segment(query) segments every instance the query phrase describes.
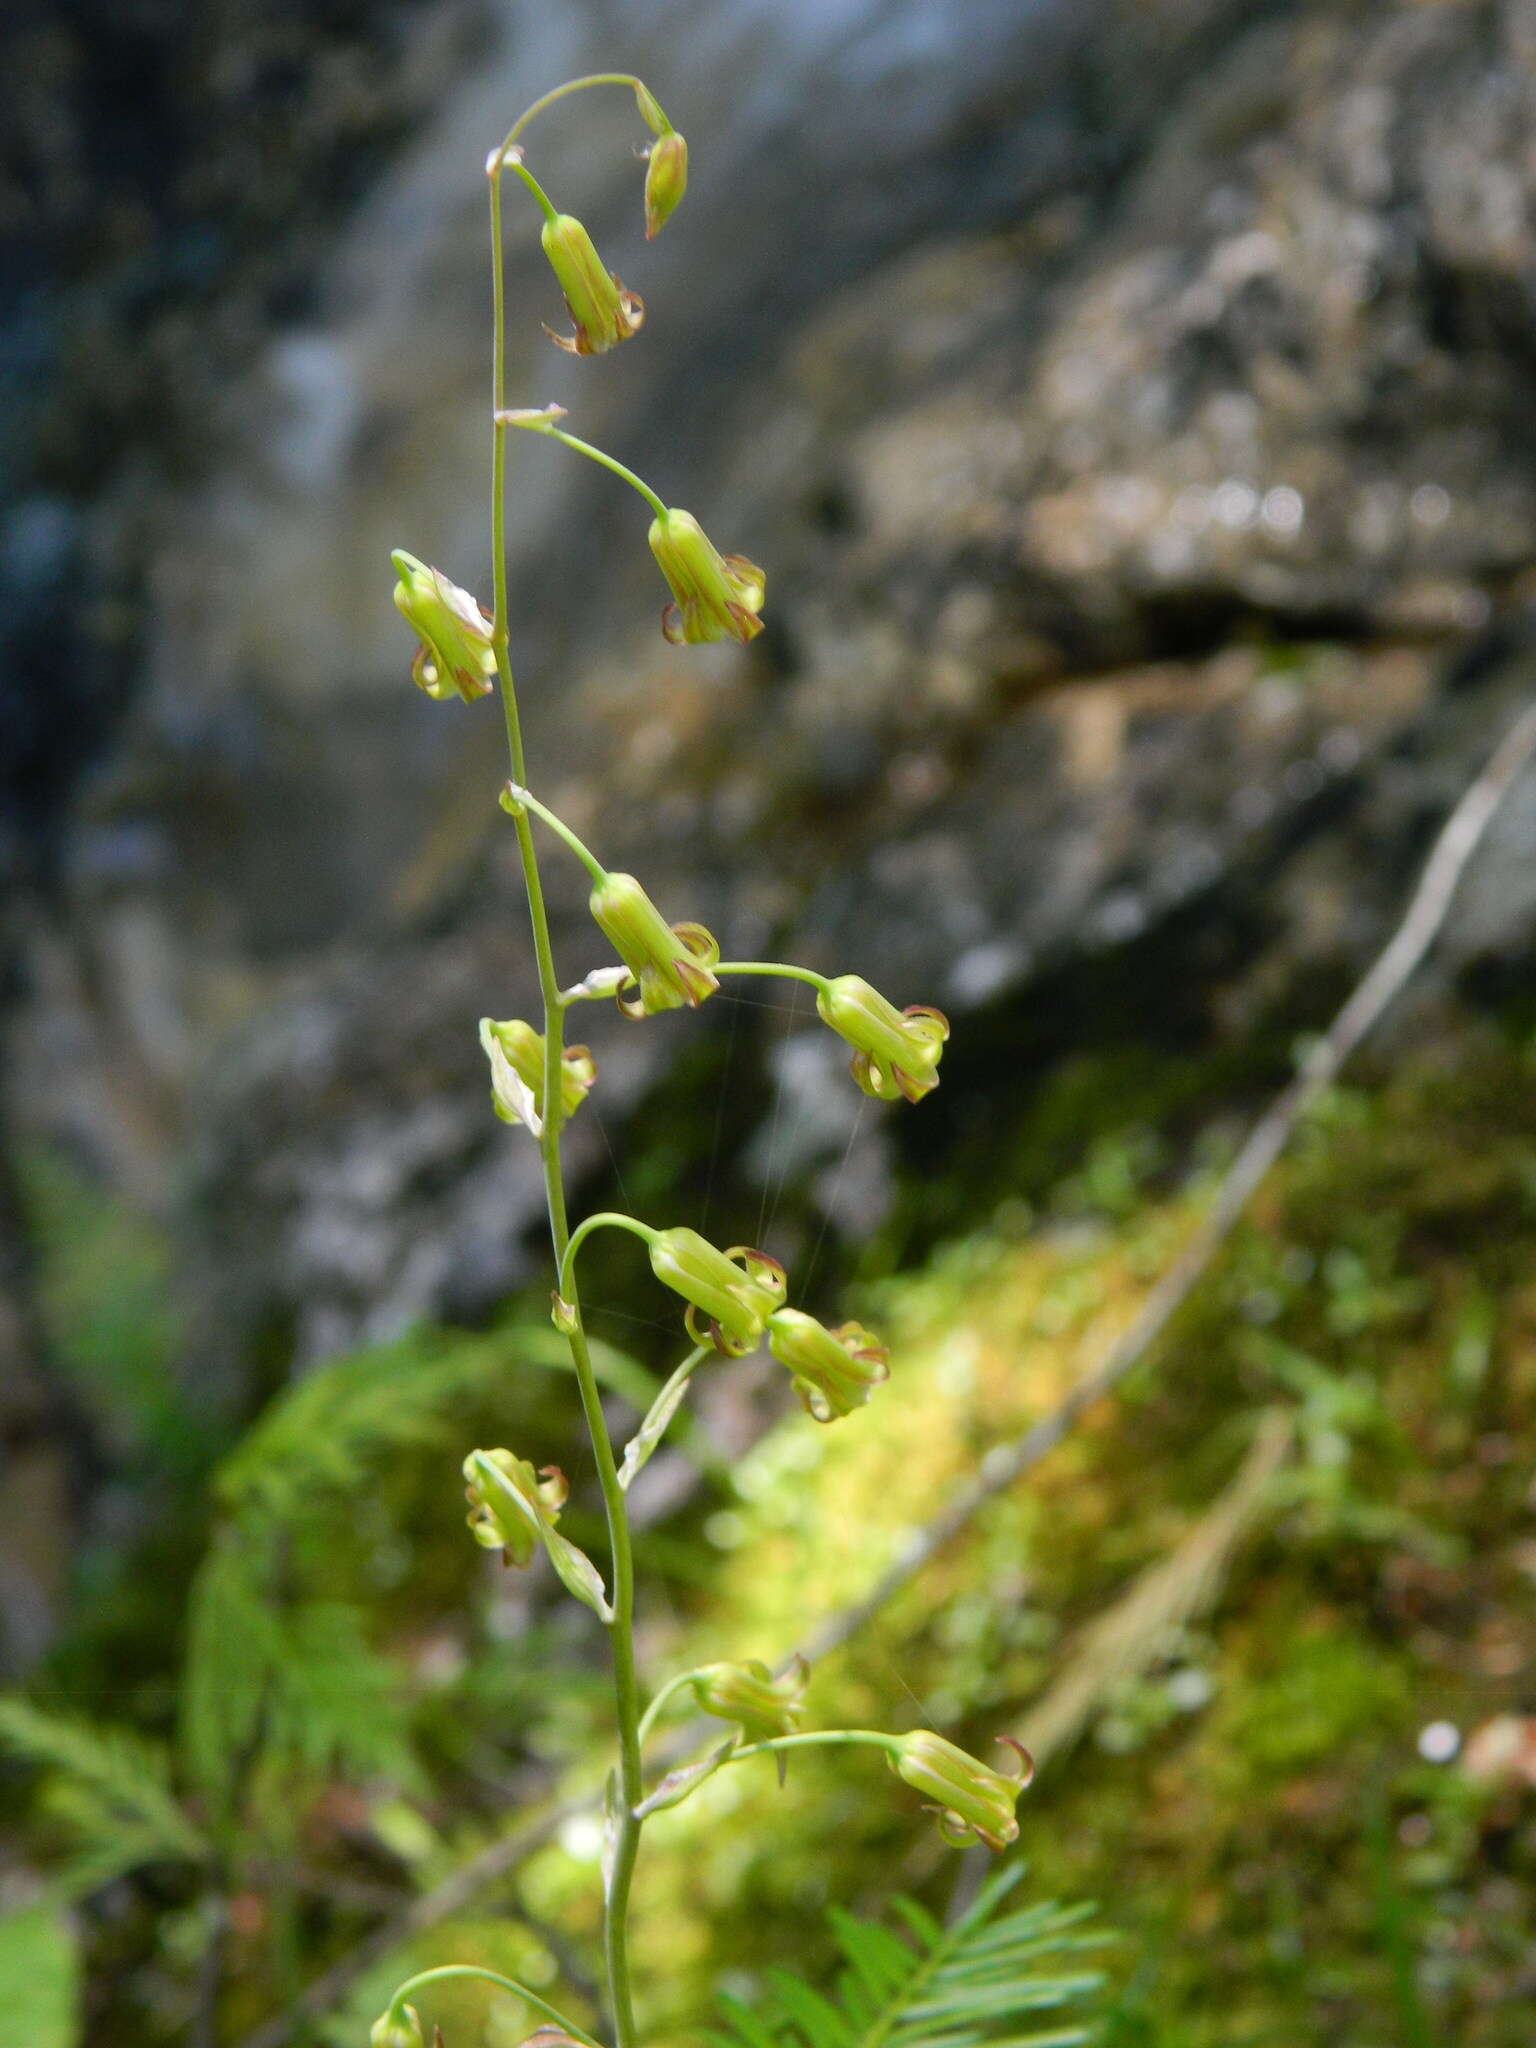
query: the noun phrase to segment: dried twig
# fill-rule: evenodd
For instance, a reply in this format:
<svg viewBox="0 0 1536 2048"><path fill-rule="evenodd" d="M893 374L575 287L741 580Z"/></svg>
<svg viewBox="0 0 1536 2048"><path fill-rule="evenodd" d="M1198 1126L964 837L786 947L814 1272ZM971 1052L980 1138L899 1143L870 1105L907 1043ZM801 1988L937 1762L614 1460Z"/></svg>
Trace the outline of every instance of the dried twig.
<svg viewBox="0 0 1536 2048"><path fill-rule="evenodd" d="M986 1453L975 1478L959 1489L943 1512L914 1536L866 1596L824 1621L802 1648L812 1661L849 1640L965 1528L985 1504L1028 1472L1064 1440L1087 1411L1113 1391L1145 1357L1193 1292L1307 1113L1410 979L1443 926L1461 877L1511 788L1536 752L1536 705L1520 715L1458 802L1437 837L1407 910L1389 942L1285 1087L1253 1127L1199 1226L1151 1292L1135 1320L1084 1373L1070 1393L1023 1435ZM443 1884L411 1902L340 1959L281 2013L247 2037L241 2048L284 2048L304 2021L332 2008L374 1962L413 1937L453 1916L591 1802L572 1798L529 1818L473 1858Z"/></svg>

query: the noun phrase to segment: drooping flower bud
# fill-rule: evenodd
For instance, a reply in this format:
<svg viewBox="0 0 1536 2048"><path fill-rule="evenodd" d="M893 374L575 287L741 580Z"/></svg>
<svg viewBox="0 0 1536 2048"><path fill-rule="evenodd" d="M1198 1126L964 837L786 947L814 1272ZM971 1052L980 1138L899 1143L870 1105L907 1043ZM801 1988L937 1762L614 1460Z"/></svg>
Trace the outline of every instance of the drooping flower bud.
<svg viewBox="0 0 1536 2048"><path fill-rule="evenodd" d="M439 702L456 693L467 703L491 692L496 669L492 619L483 612L473 596L437 571L400 549L390 556L399 578L392 599L421 642L412 668L413 681L430 696Z"/></svg>
<svg viewBox="0 0 1536 2048"><path fill-rule="evenodd" d="M491 1064L493 1104L498 1118L509 1124L525 1124L535 1137L541 1136L545 1049L544 1037L523 1020L500 1022L486 1018L479 1021L480 1042ZM561 1075L561 1121L571 1118L596 1081L596 1065L587 1046L571 1046L563 1052Z"/></svg>
<svg viewBox="0 0 1536 2048"><path fill-rule="evenodd" d="M565 1588L607 1623L614 1619L601 1576L587 1555L558 1531L556 1524L570 1489L558 1467L546 1466L536 1473L531 1464L504 1449L471 1452L463 1467L471 1509L468 1522L477 1544L502 1551L505 1563L525 1568L542 1544Z"/></svg>
<svg viewBox="0 0 1536 2048"><path fill-rule="evenodd" d="M392 2006L371 2027L369 2039L371 2048L424 2048L424 2037L419 2016L414 2008L408 2004L398 2008Z"/></svg>
<svg viewBox="0 0 1536 2048"><path fill-rule="evenodd" d="M950 1030L947 1019L936 1009L917 1005L900 1012L861 977L846 974L829 982L817 995L817 1009L821 1019L856 1049L850 1071L861 1089L868 1095L894 1101L899 1095L914 1103L938 1086L937 1067Z"/></svg>
<svg viewBox="0 0 1536 2048"><path fill-rule="evenodd" d="M964 1847L975 1837L996 1853L1018 1837L1015 1801L1033 1776L1033 1762L1021 1745L1008 1738L1000 1738L1016 1751L1022 1768L1013 1778L996 1772L934 1732L919 1730L900 1738L890 1762L901 1778L934 1802L931 1809L938 1814L940 1831L949 1846Z"/></svg>
<svg viewBox="0 0 1536 2048"><path fill-rule="evenodd" d="M769 1350L793 1373L795 1390L806 1411L820 1423L844 1416L868 1400L873 1388L889 1376L888 1351L855 1321L831 1331L809 1314L790 1308L780 1308L766 1322Z"/></svg>
<svg viewBox="0 0 1536 2048"><path fill-rule="evenodd" d="M702 1711L736 1724L748 1744L794 1733L805 1714L799 1700L808 1675L803 1660L796 1659L797 1670L777 1682L762 1661L720 1662L704 1667L692 1674L688 1682Z"/></svg>
<svg viewBox="0 0 1536 2048"><path fill-rule="evenodd" d="M471 1453L462 1466L472 1509L467 1521L475 1541L483 1547L503 1551L507 1564L527 1568L539 1548L546 1528L553 1528L568 1496L568 1483L558 1467L549 1466L536 1473L530 1462L504 1449ZM484 1466L494 1467L502 1483L490 1484Z"/></svg>
<svg viewBox="0 0 1536 2048"><path fill-rule="evenodd" d="M560 285L575 330L571 337L560 336L546 325L545 332L563 351L583 356L604 352L638 331L645 320L643 302L606 269L584 225L572 215L562 214L545 221L541 234L542 246Z"/></svg>
<svg viewBox="0 0 1536 2048"><path fill-rule="evenodd" d="M734 1247L724 1253L689 1228L679 1227L656 1233L649 1246L652 1268L660 1280L690 1304L684 1316L687 1329L696 1344L711 1343L725 1355L741 1356L758 1346L768 1318L783 1302L787 1282L782 1265L767 1255L747 1247ZM708 1320L705 1329L699 1326L700 1313Z"/></svg>
<svg viewBox="0 0 1536 2048"><path fill-rule="evenodd" d="M651 522L648 542L676 601L662 610L663 635L674 644L715 642L729 637L746 644L762 630L761 612L765 597L766 573L742 555L720 555L695 518L684 510L671 509Z"/></svg>
<svg viewBox="0 0 1536 2048"><path fill-rule="evenodd" d="M661 135L649 150L644 192L646 235L648 241L656 236L684 196L687 184L688 148L685 138L674 129Z"/></svg>
<svg viewBox="0 0 1536 2048"><path fill-rule="evenodd" d="M633 1019L685 1005L696 1007L719 988L718 980L710 970L720 957L718 944L704 927L690 922L670 927L634 876L610 871L594 888L589 899L590 912L625 963L638 986L637 996L618 998L620 1010Z"/></svg>

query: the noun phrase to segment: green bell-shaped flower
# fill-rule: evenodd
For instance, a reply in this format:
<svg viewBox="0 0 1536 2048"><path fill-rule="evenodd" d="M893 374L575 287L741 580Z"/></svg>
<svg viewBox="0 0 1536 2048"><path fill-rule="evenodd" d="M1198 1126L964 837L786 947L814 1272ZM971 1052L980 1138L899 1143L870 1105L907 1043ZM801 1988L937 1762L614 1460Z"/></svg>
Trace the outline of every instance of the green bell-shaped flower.
<svg viewBox="0 0 1536 2048"><path fill-rule="evenodd" d="M1021 1745L1008 1738L1000 1738L1016 1751L1021 1765L1020 1775L1010 1777L996 1772L941 1736L920 1729L898 1739L889 1761L902 1779L931 1800L944 1840L954 1847L965 1847L975 1838L997 1853L1018 1836L1015 1802L1033 1775L1033 1762Z"/></svg>
<svg viewBox="0 0 1536 2048"><path fill-rule="evenodd" d="M663 635L674 644L715 642L729 637L745 644L762 631L761 613L766 591L766 572L743 556L719 554L691 513L672 508L652 521L648 534L650 548L676 600L663 609L662 622Z"/></svg>
<svg viewBox="0 0 1536 2048"><path fill-rule="evenodd" d="M814 1317L794 1308L781 1308L769 1317L766 1328L770 1351L793 1374L795 1390L806 1411L820 1423L844 1416L867 1401L873 1389L889 1376L888 1351L856 1321L830 1331Z"/></svg>
<svg viewBox="0 0 1536 2048"><path fill-rule="evenodd" d="M558 335L546 325L544 331L564 352L584 356L602 353L635 334L644 322L644 306L639 296L625 289L620 280L606 269L584 225L572 215L561 214L545 221L541 234L542 246L560 285L575 333L568 337Z"/></svg>
<svg viewBox="0 0 1536 2048"><path fill-rule="evenodd" d="M491 1065L493 1107L502 1122L526 1125L535 1137L541 1136L545 1049L544 1036L523 1020L497 1021L487 1018L480 1021L479 1037ZM564 1049L561 1072L561 1119L566 1122L581 1105L596 1081L596 1065L588 1048L580 1045Z"/></svg>
<svg viewBox="0 0 1536 2048"><path fill-rule="evenodd" d="M468 592L403 550L394 550L391 559L399 578L392 599L421 641L412 671L413 679L424 692L439 702L456 693L467 703L491 692L497 664L492 640L493 622Z"/></svg>
<svg viewBox="0 0 1536 2048"><path fill-rule="evenodd" d="M629 969L638 987L635 996L618 995L619 1008L630 1018L640 1018L685 1005L696 1007L717 990L720 983L711 970L719 958L719 945L704 927L689 922L670 927L634 875L610 871L594 886L589 901L590 912Z"/></svg>
<svg viewBox="0 0 1536 2048"><path fill-rule="evenodd" d="M819 1016L856 1050L850 1069L861 1090L875 1098L916 1102L939 1085L937 1067L950 1030L947 1019L936 1009L917 1005L900 1012L866 981L855 975L845 975L828 982L816 997Z"/></svg>
<svg viewBox="0 0 1536 2048"><path fill-rule="evenodd" d="M758 1347L769 1316L783 1303L786 1281L783 1267L768 1255L746 1247L734 1247L724 1253L691 1229L680 1227L655 1233L649 1244L650 1264L660 1280L689 1303L684 1322L695 1344L709 1343L726 1355L740 1356ZM699 1315L708 1320L701 1329Z"/></svg>
<svg viewBox="0 0 1536 2048"><path fill-rule="evenodd" d="M767 1666L760 1661L721 1662L705 1666L691 1674L688 1683L702 1711L738 1725L747 1744L795 1733L805 1713L800 1701L807 1674L803 1660L796 1660L796 1672L776 1682Z"/></svg>

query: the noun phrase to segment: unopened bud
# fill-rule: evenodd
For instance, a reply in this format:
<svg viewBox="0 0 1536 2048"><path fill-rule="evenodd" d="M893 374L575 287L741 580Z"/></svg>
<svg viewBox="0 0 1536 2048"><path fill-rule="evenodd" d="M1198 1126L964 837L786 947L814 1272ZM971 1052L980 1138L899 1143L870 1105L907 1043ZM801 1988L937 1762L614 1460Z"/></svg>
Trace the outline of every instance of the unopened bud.
<svg viewBox="0 0 1536 2048"><path fill-rule="evenodd" d="M390 2007L373 2025L370 2031L370 2048L425 2048L423 2032L418 2014L413 2006Z"/></svg>
<svg viewBox="0 0 1536 2048"><path fill-rule="evenodd" d="M536 1473L530 1462L504 1449L472 1452L462 1465L472 1511L466 1520L476 1542L483 1547L502 1551L506 1562L521 1569L530 1564L545 1537L545 1532L554 1528L570 1488L558 1467L549 1466Z"/></svg>
<svg viewBox="0 0 1536 2048"><path fill-rule="evenodd" d="M889 1377L888 1351L855 1321L830 1331L813 1316L792 1308L780 1308L767 1321L767 1337L771 1353L793 1373L796 1395L813 1419L824 1423L845 1415L867 1401L874 1387Z"/></svg>
<svg viewBox="0 0 1536 2048"><path fill-rule="evenodd" d="M510 1124L524 1123L536 1137L541 1134L545 1052L544 1037L523 1020L480 1020L480 1042L491 1064L493 1104L498 1118ZM561 1072L561 1118L567 1121L581 1105L596 1080L596 1065L587 1046L575 1046L564 1049Z"/></svg>
<svg viewBox="0 0 1536 2048"><path fill-rule="evenodd" d="M720 555L691 513L673 508L653 520L648 534L650 548L676 600L662 610L663 635L674 644L716 642L730 637L745 644L762 631L761 612L765 598L766 572L741 555Z"/></svg>
<svg viewBox="0 0 1536 2048"><path fill-rule="evenodd" d="M722 1662L703 1667L691 1675L689 1683L700 1708L707 1713L738 1725L748 1744L794 1733L805 1712L799 1701L808 1675L803 1661L797 1659L795 1672L777 1682L762 1661Z"/></svg>
<svg viewBox="0 0 1536 2048"><path fill-rule="evenodd" d="M670 927L634 876L610 871L594 888L588 901L592 915L629 969L639 989L634 997L619 996L619 1007L628 1017L639 1018L684 1005L696 1007L719 988L718 980L711 970L719 958L719 945L704 927L689 922Z"/></svg>
<svg viewBox="0 0 1536 2048"><path fill-rule="evenodd" d="M846 974L829 982L817 996L817 1009L821 1019L856 1049L850 1070L861 1089L870 1096L893 1100L900 1096L914 1103L938 1086L938 1065L949 1030L948 1020L936 1009L917 1005L900 1012L861 977Z"/></svg>
<svg viewBox="0 0 1536 2048"><path fill-rule="evenodd" d="M657 1277L689 1304L684 1321L695 1344L711 1343L725 1355L740 1356L757 1348L768 1318L783 1301L786 1283L783 1267L768 1255L742 1246L722 1252L691 1229L680 1227L656 1233L650 1243L650 1260ZM699 1315L708 1320L701 1329Z"/></svg>
<svg viewBox="0 0 1536 2048"><path fill-rule="evenodd" d="M440 701L456 693L467 703L491 692L497 664L493 643L493 623L470 593L401 549L390 556L399 578L392 596L396 605L416 633L421 644L412 668L413 679L428 695Z"/></svg>
<svg viewBox="0 0 1536 2048"><path fill-rule="evenodd" d="M1033 1775L1033 1763L1022 1746L1008 1738L1000 1738L1016 1751L1022 1769L1012 1778L995 1771L934 1732L919 1729L899 1739L890 1760L899 1777L932 1800L942 1836L952 1847L966 1847L974 1837L996 1853L1018 1837L1015 1802Z"/></svg>
<svg viewBox="0 0 1536 2048"><path fill-rule="evenodd" d="M646 238L653 239L684 197L687 185L688 147L685 138L674 129L660 136L649 151L644 193Z"/></svg>
<svg viewBox="0 0 1536 2048"><path fill-rule="evenodd" d="M603 352L636 333L644 322L644 303L605 268L586 228L576 217L564 213L546 221L541 232L542 246L559 283L575 330L571 337L561 337L546 326L545 331L565 352L585 356Z"/></svg>

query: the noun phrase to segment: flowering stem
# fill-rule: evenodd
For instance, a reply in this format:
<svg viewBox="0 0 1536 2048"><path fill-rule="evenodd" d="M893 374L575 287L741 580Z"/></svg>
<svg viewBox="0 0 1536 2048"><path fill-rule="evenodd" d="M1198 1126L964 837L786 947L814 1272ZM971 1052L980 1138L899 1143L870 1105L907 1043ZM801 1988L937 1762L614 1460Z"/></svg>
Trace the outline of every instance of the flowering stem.
<svg viewBox="0 0 1536 2048"><path fill-rule="evenodd" d="M421 1972L409 1979L397 1989L391 2002L390 2013L392 2017L403 2018L402 2010L410 1994L426 1985L447 1980L471 1978L487 1981L520 1997L580 2042L588 2044L588 2048L601 2048L594 2038L543 1999L538 1993L516 1980L483 1967L472 1965L444 1965Z"/></svg>
<svg viewBox="0 0 1536 2048"><path fill-rule="evenodd" d="M573 1278L575 1255L590 1234L603 1227L623 1229L640 1238L649 1245L653 1244L658 1234L655 1230L636 1219L619 1212L595 1212L584 1219L571 1235L562 1255L559 1273L561 1298L569 1301L568 1284Z"/></svg>
<svg viewBox="0 0 1536 2048"><path fill-rule="evenodd" d="M636 2048L627 1927L628 1900L642 1824L634 1811L643 1798L643 1776L637 1732L640 1708L634 1644L634 1568L627 1511L573 1281L561 1291L572 1321L567 1335L604 1504L612 1564L612 1621L610 1625L621 1788L605 1897L604 1938L606 1969L616 2048ZM510 659L505 504L506 456L505 395L506 332L501 188L502 152L488 164L493 278L493 455L492 534L494 590L493 636L513 782L522 787L528 776ZM544 1015L543 1132L539 1137L552 1251L562 1273L570 1240L560 1147L564 1014L531 824L525 811L514 819L526 890Z"/></svg>
<svg viewBox="0 0 1536 2048"><path fill-rule="evenodd" d="M528 791L514 784L509 786L507 793L512 802L534 812L567 846L584 863L596 883L606 880L607 872L573 830Z"/></svg>

